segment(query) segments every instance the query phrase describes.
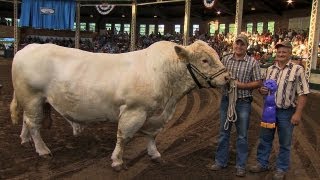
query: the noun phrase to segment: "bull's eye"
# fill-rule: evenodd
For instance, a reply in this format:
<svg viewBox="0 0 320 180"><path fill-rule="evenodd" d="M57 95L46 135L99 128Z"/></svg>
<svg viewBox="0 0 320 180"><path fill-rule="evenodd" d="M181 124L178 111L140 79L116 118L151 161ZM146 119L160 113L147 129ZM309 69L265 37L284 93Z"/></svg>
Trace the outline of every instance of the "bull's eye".
<svg viewBox="0 0 320 180"><path fill-rule="evenodd" d="M206 59L203 59L202 62L204 63L208 63L210 62Z"/></svg>

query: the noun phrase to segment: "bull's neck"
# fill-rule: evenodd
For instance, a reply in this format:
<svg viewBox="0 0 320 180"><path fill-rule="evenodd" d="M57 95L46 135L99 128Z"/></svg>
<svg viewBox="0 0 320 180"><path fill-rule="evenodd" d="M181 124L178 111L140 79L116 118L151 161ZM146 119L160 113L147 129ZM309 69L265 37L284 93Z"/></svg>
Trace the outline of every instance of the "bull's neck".
<svg viewBox="0 0 320 180"><path fill-rule="evenodd" d="M196 85L187 69L186 64L179 62L172 62L168 64L169 68L164 68L168 70L165 72L167 81L163 83L168 85L165 88L171 89L171 95L172 97L177 99L178 100L180 99L186 94L196 87Z"/></svg>

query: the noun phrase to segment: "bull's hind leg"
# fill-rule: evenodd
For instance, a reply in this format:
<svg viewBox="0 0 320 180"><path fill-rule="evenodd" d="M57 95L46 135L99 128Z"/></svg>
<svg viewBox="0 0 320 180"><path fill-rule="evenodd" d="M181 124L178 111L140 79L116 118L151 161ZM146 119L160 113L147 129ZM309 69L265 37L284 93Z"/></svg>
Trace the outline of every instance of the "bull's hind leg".
<svg viewBox="0 0 320 180"><path fill-rule="evenodd" d="M66 121L69 122L70 126L71 125L73 129L73 134L74 136L78 136L83 132L84 128L81 124L68 120Z"/></svg>
<svg viewBox="0 0 320 180"><path fill-rule="evenodd" d="M22 130L20 136L21 140L21 144L24 146L32 146L32 138L29 130L26 123L27 117L25 116L23 116L23 123ZM46 118L44 122L43 120L42 127L49 129L51 127L52 121L51 116L50 118L51 111L50 106L49 104L45 104L43 110L44 115Z"/></svg>
<svg viewBox="0 0 320 180"><path fill-rule="evenodd" d="M20 133L21 143L22 145L26 145L30 143L31 143L32 139L28 128L25 122L25 120L23 117L23 124L21 134Z"/></svg>
<svg viewBox="0 0 320 180"><path fill-rule="evenodd" d="M26 133L27 135L28 129L31 136L35 146L36 152L41 156L51 155L51 153L49 149L44 142L40 134L40 127L41 127L44 115L43 114L43 101L41 97L35 97L28 101L28 102L24 107L23 120L25 124L23 130L25 130L25 135Z"/></svg>
<svg viewBox="0 0 320 180"><path fill-rule="evenodd" d="M45 103L43 106L44 120L42 124L42 127L48 129L50 129L52 125L51 109L51 105L49 103Z"/></svg>
<svg viewBox="0 0 320 180"><path fill-rule="evenodd" d="M124 110L121 114L121 115L118 126L116 146L112 154L111 158L113 162L112 163L112 167L116 170L118 171L122 169L123 159L122 159L124 147L125 143L129 141L129 139L133 137L133 136L143 125L146 119L146 114L145 110L141 109L132 109L130 110Z"/></svg>

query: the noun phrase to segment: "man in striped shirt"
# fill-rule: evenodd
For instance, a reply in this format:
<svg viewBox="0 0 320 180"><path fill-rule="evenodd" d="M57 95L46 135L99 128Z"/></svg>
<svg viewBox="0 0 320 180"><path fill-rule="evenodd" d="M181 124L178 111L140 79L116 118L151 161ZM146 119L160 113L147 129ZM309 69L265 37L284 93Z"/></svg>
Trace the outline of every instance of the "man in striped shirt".
<svg viewBox="0 0 320 180"><path fill-rule="evenodd" d="M283 41L275 46L277 50L276 55L276 63L268 68L266 74L266 79L272 79L276 81L278 86L275 96L275 100L277 108L276 111L276 129L275 129L261 128L260 135L260 142L257 151L257 161L258 163L250 168L250 172L260 172L268 170L269 159L275 132L277 129L279 138L280 148L276 164L276 170L272 179L284 179L285 173L288 169L289 165L292 135L294 126L299 124L302 115L302 111L306 103L308 93L310 92L308 83L306 79L303 67L292 62L291 62L290 58L292 54L292 47L291 43L287 41ZM264 87L260 87L259 92L263 95L268 95L268 90Z"/></svg>
<svg viewBox="0 0 320 180"><path fill-rule="evenodd" d="M237 140L236 144L237 154L236 166L237 170L236 175L241 177L245 176L245 170L248 154L248 148L247 135L251 110L252 94L253 89L260 87L262 79L259 64L254 58L247 55L246 52L248 45L248 38L244 35L239 35L233 44L233 53L225 56L222 58L222 62L235 80L236 80L237 90L237 98L235 108L237 116L237 120L235 124L237 132ZM226 167L229 159L229 146L230 132L232 127L232 123L229 123L227 119L227 112L229 104L229 99L228 94L225 89L225 93L222 98L220 108L220 130L217 151L216 149L215 163L209 167L212 170L219 170Z"/></svg>

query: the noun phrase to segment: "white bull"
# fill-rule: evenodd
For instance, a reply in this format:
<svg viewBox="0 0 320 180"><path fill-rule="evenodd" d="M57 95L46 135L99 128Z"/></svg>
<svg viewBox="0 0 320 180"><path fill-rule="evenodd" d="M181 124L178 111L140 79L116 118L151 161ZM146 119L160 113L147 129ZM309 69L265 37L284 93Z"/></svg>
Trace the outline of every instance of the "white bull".
<svg viewBox="0 0 320 180"><path fill-rule="evenodd" d="M202 41L198 41L188 46L181 46L171 42L161 41L143 50L119 54L108 54L87 52L76 49L62 47L51 44L32 44L27 46L15 55L12 66L12 76L14 93L10 108L13 123L18 123L18 106L23 110L23 128L20 136L23 143L33 140L36 151L40 156L52 155L50 151L42 139L40 133L40 129L44 114L44 104L48 103L73 125L74 129L79 128L78 124L99 121L109 121L118 122L117 140L116 145L111 157L113 161L112 166L117 170L121 169L123 162L122 157L125 142L140 130L150 139L146 150L153 160L161 157L155 143L155 137L165 124L172 116L175 110L176 103L186 94L197 86L192 77L192 73L202 86L208 87L212 84L220 86L226 84L229 79L229 75L220 61L216 51ZM188 63L191 68L191 74L187 67Z"/></svg>

